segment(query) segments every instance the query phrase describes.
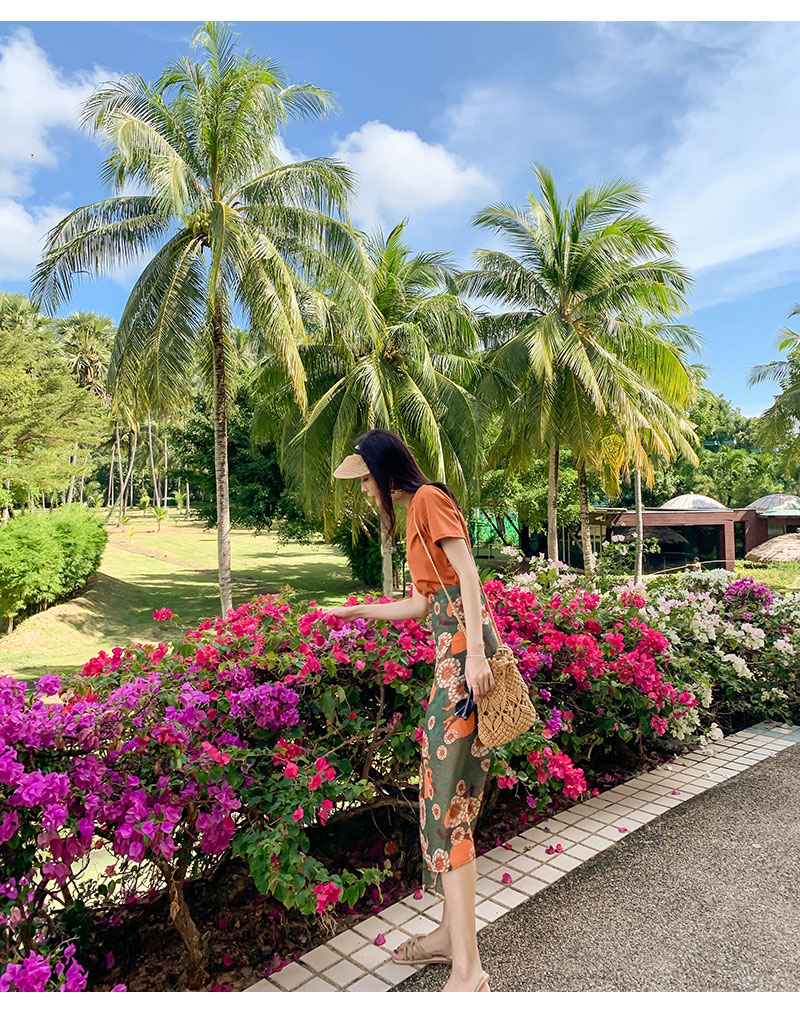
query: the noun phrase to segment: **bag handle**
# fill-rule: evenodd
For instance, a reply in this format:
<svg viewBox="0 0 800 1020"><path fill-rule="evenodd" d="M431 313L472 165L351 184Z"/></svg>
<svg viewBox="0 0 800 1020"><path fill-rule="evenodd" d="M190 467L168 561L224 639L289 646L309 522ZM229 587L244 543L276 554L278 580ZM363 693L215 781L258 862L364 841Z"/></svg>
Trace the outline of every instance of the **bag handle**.
<svg viewBox="0 0 800 1020"><path fill-rule="evenodd" d="M443 582L441 576L428 548L423 538L415 517L414 522L416 530L431 563L442 588L445 590L451 610L466 638L467 635L465 621L463 624L456 611L451 598L449 592ZM481 584L481 591L484 597L484 601L489 613L491 620L499 646L503 644L496 622L483 586Z"/></svg>

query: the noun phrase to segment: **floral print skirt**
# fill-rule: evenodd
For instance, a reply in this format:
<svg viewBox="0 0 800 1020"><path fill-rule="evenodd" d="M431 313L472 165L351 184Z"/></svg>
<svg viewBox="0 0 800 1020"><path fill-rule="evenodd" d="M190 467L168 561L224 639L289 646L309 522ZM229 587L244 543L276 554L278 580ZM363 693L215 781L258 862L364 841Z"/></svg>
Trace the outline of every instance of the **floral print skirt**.
<svg viewBox="0 0 800 1020"><path fill-rule="evenodd" d="M468 695L465 684L466 638L450 608L447 591L460 618L464 619L460 585L453 585L435 591L431 597L430 617L436 649L435 674L421 740L422 750L419 782L420 830L423 864L423 886L441 896L441 873L475 859L473 830L483 797L491 750L481 743L477 734L477 715L473 712L466 720L455 713L456 705ZM483 648L490 659L497 649L497 640L482 595Z"/></svg>

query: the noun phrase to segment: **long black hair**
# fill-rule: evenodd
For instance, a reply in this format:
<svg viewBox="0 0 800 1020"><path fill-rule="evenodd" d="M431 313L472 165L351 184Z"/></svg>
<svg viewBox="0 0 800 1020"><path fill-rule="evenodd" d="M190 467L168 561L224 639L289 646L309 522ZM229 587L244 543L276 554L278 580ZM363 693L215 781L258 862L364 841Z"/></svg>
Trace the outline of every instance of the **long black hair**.
<svg viewBox="0 0 800 1020"><path fill-rule="evenodd" d="M377 428L359 438L355 450L364 460L379 490L381 504L387 515L390 537L394 535L396 520L391 490L399 490L413 495L422 485L431 484L445 492L463 514L461 508L451 490L443 483L431 481L421 470L408 446L394 433L385 429Z"/></svg>

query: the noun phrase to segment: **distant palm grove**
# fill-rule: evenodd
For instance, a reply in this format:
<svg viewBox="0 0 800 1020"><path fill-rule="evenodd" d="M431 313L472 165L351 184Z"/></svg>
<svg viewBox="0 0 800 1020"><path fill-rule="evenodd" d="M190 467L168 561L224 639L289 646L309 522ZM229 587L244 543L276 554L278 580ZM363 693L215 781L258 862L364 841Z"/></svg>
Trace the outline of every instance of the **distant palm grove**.
<svg viewBox="0 0 800 1020"><path fill-rule="evenodd" d="M97 200L70 213L49 232L28 295L0 294L0 500L2 521L61 504L90 503L121 527L132 507L151 507L159 526L168 505L217 529L220 610L232 608L231 528L276 528L282 538L303 540L318 533L347 551L352 563L373 563L361 578L393 595L398 581L386 528L356 484L332 480L332 469L370 428L391 428L409 444L429 478L446 481L467 511L481 509L500 543L558 560L573 533L583 570L595 569L589 510L597 505L657 505L680 492L697 491L738 507L768 492L797 493L800 468L800 335L786 328L780 336L781 360L752 368L751 382L773 379L780 392L761 419L749 419L705 387L699 334L687 324L691 280L670 237L647 217L645 195L635 183L619 179L593 184L566 200L545 165L532 167L531 195L480 209L471 221L487 238L468 269L443 252L413 252L402 221L371 237L355 227L347 211L359 185L350 168L325 156L284 164L276 154L281 133L298 118L324 118L336 107L333 95L314 84L291 84L273 59L242 54L227 26L208 22L195 33L191 55L174 60L153 83L132 74L98 88L82 107L83 124L105 149ZM68 311L76 276L97 277L133 263L143 265L117 324L90 311Z"/></svg>

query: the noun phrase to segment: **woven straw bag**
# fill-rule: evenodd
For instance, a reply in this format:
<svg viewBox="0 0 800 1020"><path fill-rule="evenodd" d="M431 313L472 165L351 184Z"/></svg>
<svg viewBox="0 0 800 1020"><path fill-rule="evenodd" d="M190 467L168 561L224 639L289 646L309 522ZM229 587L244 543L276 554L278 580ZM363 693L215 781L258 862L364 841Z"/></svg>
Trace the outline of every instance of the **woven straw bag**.
<svg viewBox="0 0 800 1020"><path fill-rule="evenodd" d="M500 746L511 741L532 727L537 717L527 686L518 668L514 654L510 647L502 641L494 616L485 593L482 591L498 643L497 652L488 660L494 681L493 689L477 701L478 737L484 745L491 748ZM442 587L445 591L452 612L465 636L466 627L459 617L415 520L415 527Z"/></svg>

